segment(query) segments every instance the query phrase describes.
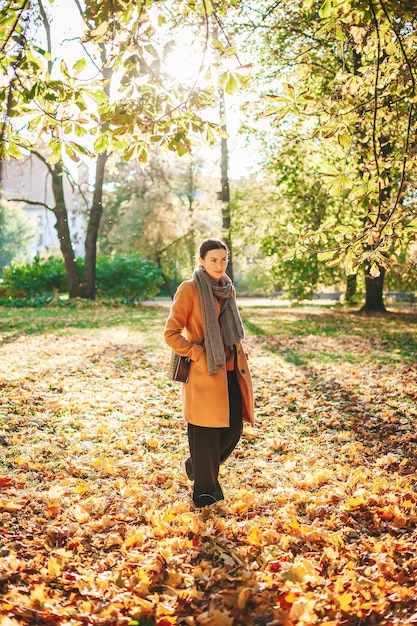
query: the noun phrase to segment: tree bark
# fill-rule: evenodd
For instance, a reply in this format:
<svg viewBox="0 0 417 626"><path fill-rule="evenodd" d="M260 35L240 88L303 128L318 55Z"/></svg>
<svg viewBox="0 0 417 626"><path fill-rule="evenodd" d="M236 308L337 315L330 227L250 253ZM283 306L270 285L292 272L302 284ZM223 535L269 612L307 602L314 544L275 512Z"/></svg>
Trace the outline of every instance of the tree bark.
<svg viewBox="0 0 417 626"><path fill-rule="evenodd" d="M226 136L221 136L221 193L220 195L222 203L222 223L224 235L224 240L229 250L229 261L227 269L227 273L233 282L233 258L232 251L231 230L230 191L228 173L228 146ZM222 86L219 91L219 103L220 121L222 129L226 135L225 97Z"/></svg>
<svg viewBox="0 0 417 626"><path fill-rule="evenodd" d="M385 272L384 268L380 267L380 275L375 278L370 276L365 269L365 280L366 294L365 303L361 309L364 312L381 312L385 314L386 310L383 299L383 287Z"/></svg>
<svg viewBox="0 0 417 626"><path fill-rule="evenodd" d="M94 300L96 292L96 269L98 232L101 219L103 212L103 206L102 201L105 167L108 157L107 153L98 154L96 165L95 185L91 209L89 216L85 246L84 281L82 288L82 297Z"/></svg>
<svg viewBox="0 0 417 626"><path fill-rule="evenodd" d="M174 293L172 289L169 281L168 278L164 272L162 266L162 254L158 252L156 260L158 266L161 271L162 279L163 277L164 284L168 292L172 300L174 296ZM175 288L176 290L177 286L175 283Z"/></svg>
<svg viewBox="0 0 417 626"><path fill-rule="evenodd" d="M351 304L355 301L357 288L357 275L355 274L351 274L353 275L348 275L346 281L346 291L345 298L346 302Z"/></svg>
<svg viewBox="0 0 417 626"><path fill-rule="evenodd" d="M78 297L82 295L80 279L70 235L68 221L68 214L65 201L63 182L63 166L62 161L58 161L55 166L49 168L52 181L52 186L55 202L55 206L52 210L56 217L56 222L55 227L57 231L60 247L64 260L66 271L69 297Z"/></svg>
<svg viewBox="0 0 417 626"><path fill-rule="evenodd" d="M96 168L94 190L91 209L89 215L85 246L84 281L82 293L84 298L94 299L96 294L96 274L97 246L98 232L103 211L103 205L102 203L105 168L108 157L107 151L97 155ZM106 48L102 45L100 49L100 53L103 66L102 73L105 80L104 90L107 96L110 97L110 82L112 75L112 69L106 67L107 55ZM108 124L102 124L102 130L106 130Z"/></svg>

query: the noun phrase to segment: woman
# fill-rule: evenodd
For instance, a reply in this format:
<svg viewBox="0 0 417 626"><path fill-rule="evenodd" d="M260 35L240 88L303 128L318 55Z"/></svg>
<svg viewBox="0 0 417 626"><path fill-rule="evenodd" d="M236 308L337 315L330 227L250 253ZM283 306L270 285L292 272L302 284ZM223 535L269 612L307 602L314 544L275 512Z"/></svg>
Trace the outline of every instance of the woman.
<svg viewBox="0 0 417 626"><path fill-rule="evenodd" d="M223 493L218 480L219 468L236 447L242 432L242 421L246 421L253 425L254 417L252 384L246 356L241 343L244 338L244 331L236 303L234 285L225 273L228 262L228 249L225 243L218 239L208 239L202 242L199 251L199 264L191 278L180 285L175 295L166 324L164 335L166 343L178 354L192 358L188 383L183 385L183 413L187 424L190 455L184 464L189 480L194 480L193 501L199 508L223 499Z"/></svg>

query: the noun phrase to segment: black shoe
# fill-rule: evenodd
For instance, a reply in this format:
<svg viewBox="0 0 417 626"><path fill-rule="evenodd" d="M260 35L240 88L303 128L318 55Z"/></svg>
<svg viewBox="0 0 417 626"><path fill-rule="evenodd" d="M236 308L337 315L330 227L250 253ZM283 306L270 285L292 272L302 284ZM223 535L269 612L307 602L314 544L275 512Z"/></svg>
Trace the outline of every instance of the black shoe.
<svg viewBox="0 0 417 626"><path fill-rule="evenodd" d="M223 493L220 487L215 492L214 490L213 494L204 493L199 495L197 498L193 498L195 505L200 508L211 505L215 503L224 499Z"/></svg>

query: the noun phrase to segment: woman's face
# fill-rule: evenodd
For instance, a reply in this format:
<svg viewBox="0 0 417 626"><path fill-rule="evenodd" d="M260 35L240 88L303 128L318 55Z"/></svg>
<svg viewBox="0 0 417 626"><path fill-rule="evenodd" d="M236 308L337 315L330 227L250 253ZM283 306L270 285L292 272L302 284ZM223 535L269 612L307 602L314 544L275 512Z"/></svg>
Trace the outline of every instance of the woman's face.
<svg viewBox="0 0 417 626"><path fill-rule="evenodd" d="M226 270L228 262L228 256L227 251L223 249L214 249L207 252L204 259L200 258L200 263L205 269L207 273L214 281L219 282L221 278L224 274Z"/></svg>

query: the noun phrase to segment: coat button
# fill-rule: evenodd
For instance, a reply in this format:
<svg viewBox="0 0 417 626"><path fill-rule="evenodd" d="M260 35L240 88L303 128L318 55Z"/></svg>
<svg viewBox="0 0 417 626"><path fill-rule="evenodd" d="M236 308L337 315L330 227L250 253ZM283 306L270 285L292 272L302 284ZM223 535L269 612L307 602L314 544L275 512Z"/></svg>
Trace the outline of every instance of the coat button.
<svg viewBox="0 0 417 626"><path fill-rule="evenodd" d="M245 369L242 369L241 372L243 374L245 374Z"/></svg>

